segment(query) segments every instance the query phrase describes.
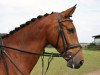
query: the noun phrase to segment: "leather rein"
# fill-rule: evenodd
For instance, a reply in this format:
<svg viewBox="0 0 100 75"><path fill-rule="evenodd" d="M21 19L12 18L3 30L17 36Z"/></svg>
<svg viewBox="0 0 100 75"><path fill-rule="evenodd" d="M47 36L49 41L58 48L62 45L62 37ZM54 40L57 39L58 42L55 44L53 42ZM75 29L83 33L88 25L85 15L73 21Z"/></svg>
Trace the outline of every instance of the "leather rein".
<svg viewBox="0 0 100 75"><path fill-rule="evenodd" d="M0 57L3 61L3 63L7 72L6 75L9 75L8 66L6 60L4 56L6 56L10 61L16 68L21 74L22 75L26 75L24 73L18 66L14 60L4 49L5 48L15 51L16 51L29 54L34 55L42 56L42 75L45 75L48 70L50 63L51 62L53 57L64 57L64 54L68 52L66 51L70 50L68 49L79 48L77 47L82 48L80 44L76 45L72 45L67 47L67 43L66 40L67 42L63 29L63 23L61 23L65 21L62 21L62 17L58 12L58 22L59 26L58 29L59 27L58 31L58 35L56 43L56 48L58 48L59 37L60 38L61 37L63 45L63 48L64 52L62 53L52 53L44 52L40 54L41 53L29 52L27 49L27 51L22 49L12 48L14 47L9 47L5 45L4 45L2 37L0 37L0 42L1 40L0 47ZM49 56L48 63L48 65L45 72L44 74L44 59L43 61L44 57L45 56ZM75 56L80 50L81 49L79 49L74 56L73 56L69 59L73 59ZM66 21L70 21L71 19L70 20L68 16L68 19L64 20Z"/></svg>

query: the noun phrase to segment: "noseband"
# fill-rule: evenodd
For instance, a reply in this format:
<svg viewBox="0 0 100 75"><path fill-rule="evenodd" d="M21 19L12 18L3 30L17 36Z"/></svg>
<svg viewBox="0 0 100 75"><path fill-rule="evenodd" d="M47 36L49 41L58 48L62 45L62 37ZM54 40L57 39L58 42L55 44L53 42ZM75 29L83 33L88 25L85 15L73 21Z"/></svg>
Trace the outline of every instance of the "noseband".
<svg viewBox="0 0 100 75"><path fill-rule="evenodd" d="M76 48L80 48L76 53L74 56L79 52L81 48L82 48L80 44L72 45L67 46L68 44L66 38L67 38L64 33L63 29L63 25L64 26L62 22L69 21L73 22L72 21L69 17L65 18L67 19L63 21L62 18L61 14L58 13L58 24L59 26L58 31L58 35L56 44L56 48L58 48L59 37L60 38L61 36L63 47L64 52L62 52L62 55L66 54L70 49Z"/></svg>

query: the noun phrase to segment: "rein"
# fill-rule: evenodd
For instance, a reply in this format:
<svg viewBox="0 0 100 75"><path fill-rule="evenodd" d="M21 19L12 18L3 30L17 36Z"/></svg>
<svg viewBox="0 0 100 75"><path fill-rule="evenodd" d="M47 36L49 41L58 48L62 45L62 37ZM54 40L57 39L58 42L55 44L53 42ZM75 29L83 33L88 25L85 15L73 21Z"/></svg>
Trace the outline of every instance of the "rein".
<svg viewBox="0 0 100 75"><path fill-rule="evenodd" d="M53 57L61 57L63 56L59 53L53 53L43 52L42 54L33 52L26 51L22 49L19 49L15 48L2 45L0 45L0 48L4 47L2 48L7 48L14 51L18 51L24 53L30 54L33 55L46 56L51 56L51 53ZM3 54L1 53L5 51L1 50L0 50L0 54Z"/></svg>
<svg viewBox="0 0 100 75"><path fill-rule="evenodd" d="M30 52L27 50L28 51L21 49L19 49L11 47L5 46L3 43L2 36L0 39L0 43L1 41L0 46L0 58L4 59L3 60L4 65L7 72L6 75L9 75L9 72L7 63L4 57L4 56L8 58L10 61L16 68L21 74L21 75L25 75L23 71L19 68L17 64L15 63L13 58L9 56L9 54L3 49L5 48L15 51L16 51L29 54L34 55L43 56L41 57L42 61L42 75L46 75L47 72L49 68L51 62L54 56L55 57L64 57L64 53L65 55L69 49L78 48L78 47L81 48L81 45L80 44L76 45L72 45L67 47L68 43L67 45L67 41L63 30L63 23L62 22L65 22L63 21L62 21L62 17L58 12L58 25L59 23L58 27L59 25L58 29L59 27L58 31L58 35L56 43L56 48L58 48L58 44L60 36L62 39L63 46L64 52L62 53L50 53L46 52L40 53ZM45 72L44 71L44 56L49 56L48 61L48 65ZM69 60L74 58L80 50L80 48L73 57L72 55ZM65 21L70 21L70 19L66 20Z"/></svg>
<svg viewBox="0 0 100 75"><path fill-rule="evenodd" d="M11 57L10 56L4 49L5 48L7 48L11 50L20 52L28 54L41 56L42 62L42 75L46 75L47 72L49 68L50 64L53 59L53 57L64 57L59 53L53 53L43 52L42 54L33 52L29 52L28 50L26 51L24 50L11 47L5 46L3 43L2 37L0 37L0 43L1 41L0 48L0 58L2 58L4 66L7 72L6 71L6 75L9 75L9 72L7 63L4 57L5 55L15 67L20 73L21 75L25 75L23 71L22 71L20 67L19 69L19 67L16 63L14 59ZM48 59L48 63L45 73L44 71L44 56L48 56L49 57Z"/></svg>

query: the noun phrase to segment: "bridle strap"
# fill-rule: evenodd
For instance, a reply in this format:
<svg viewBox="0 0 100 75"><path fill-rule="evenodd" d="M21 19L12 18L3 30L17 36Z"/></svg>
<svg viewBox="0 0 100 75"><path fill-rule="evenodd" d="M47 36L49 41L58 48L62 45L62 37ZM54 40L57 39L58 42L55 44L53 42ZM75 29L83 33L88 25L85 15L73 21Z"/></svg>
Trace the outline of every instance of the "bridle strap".
<svg viewBox="0 0 100 75"><path fill-rule="evenodd" d="M3 54L4 52L4 54L10 61L14 66L20 73L21 75L25 75L23 71L21 69L15 62L15 61L11 56L10 58L9 54L4 51Z"/></svg>
<svg viewBox="0 0 100 75"><path fill-rule="evenodd" d="M67 47L65 46L67 45L66 38L64 34L63 27L61 26L63 26L62 22L62 18L60 14L58 12L58 23L59 23L58 27L59 25L58 30L58 35L56 43L56 48L58 48L59 37L61 36L63 47L63 48L65 52Z"/></svg>
<svg viewBox="0 0 100 75"><path fill-rule="evenodd" d="M66 52L70 49L77 48L79 47L82 48L80 44L67 46L68 44L66 39L67 37L66 38L63 30L63 26L62 21L63 23L62 19L62 15L61 17L60 13L58 13L58 24L59 22L58 27L59 25L58 30L58 35L56 43L56 48L58 48L59 38L60 37L61 37L63 46L64 52ZM70 20L68 16L68 20L66 20L63 22L67 21L71 21Z"/></svg>
<svg viewBox="0 0 100 75"><path fill-rule="evenodd" d="M79 48L77 47L81 48L83 47L79 44L77 45L70 45L68 48L68 49Z"/></svg>
<svg viewBox="0 0 100 75"><path fill-rule="evenodd" d="M16 51L28 54L40 56L52 56L51 55L52 53L45 52L41 53L30 52L27 50L19 49L15 48L2 45L0 45L0 47L3 47L9 49L13 51ZM59 53L53 53L52 57L53 56L54 57L61 57L63 56ZM3 51L4 51L4 50L3 49Z"/></svg>
<svg viewBox="0 0 100 75"><path fill-rule="evenodd" d="M72 22L72 20L68 17L69 18L63 21L62 21L62 17L58 12L58 24L59 22L58 27L59 25L58 30L58 35L56 43L56 48L58 48L59 39L61 36L63 48L64 52L61 53L62 56L66 55L66 52L67 54L69 50L75 48L79 48L79 50L72 56L71 57L69 60L73 59L79 52L81 48L82 48L80 44L72 45L67 46L68 44L66 39L67 37L66 38L63 30L63 23L61 22L69 21Z"/></svg>

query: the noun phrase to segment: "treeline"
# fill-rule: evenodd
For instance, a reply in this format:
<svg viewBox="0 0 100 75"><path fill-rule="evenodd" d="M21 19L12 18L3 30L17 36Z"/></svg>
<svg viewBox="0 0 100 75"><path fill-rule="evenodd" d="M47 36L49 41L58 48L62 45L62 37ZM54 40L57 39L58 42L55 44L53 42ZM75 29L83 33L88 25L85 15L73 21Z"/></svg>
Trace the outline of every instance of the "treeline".
<svg viewBox="0 0 100 75"><path fill-rule="evenodd" d="M2 36L6 35L6 33L0 33L0 36Z"/></svg>
<svg viewBox="0 0 100 75"><path fill-rule="evenodd" d="M81 47L85 50L100 50L100 44L96 45L98 44L93 43L89 43L89 44Z"/></svg>
<svg viewBox="0 0 100 75"><path fill-rule="evenodd" d="M89 49L96 50L100 50L100 45L96 45L95 43L91 43L86 47Z"/></svg>

